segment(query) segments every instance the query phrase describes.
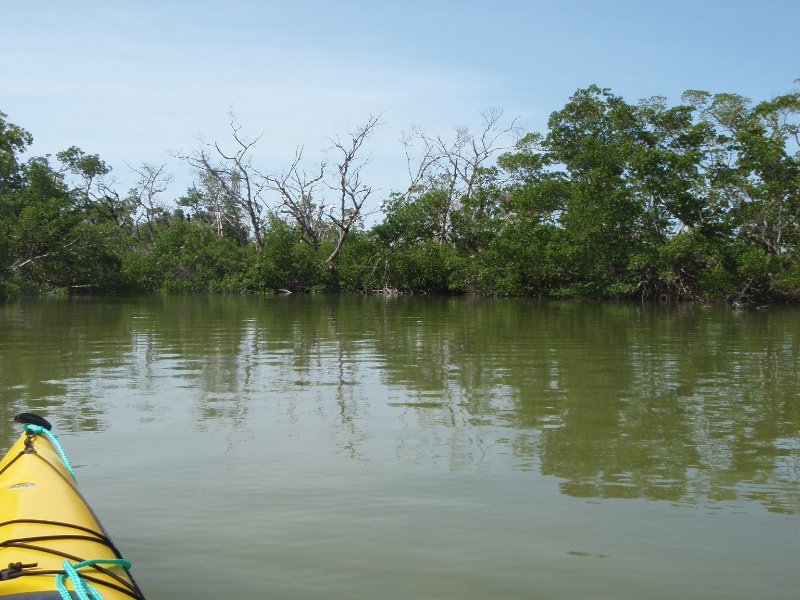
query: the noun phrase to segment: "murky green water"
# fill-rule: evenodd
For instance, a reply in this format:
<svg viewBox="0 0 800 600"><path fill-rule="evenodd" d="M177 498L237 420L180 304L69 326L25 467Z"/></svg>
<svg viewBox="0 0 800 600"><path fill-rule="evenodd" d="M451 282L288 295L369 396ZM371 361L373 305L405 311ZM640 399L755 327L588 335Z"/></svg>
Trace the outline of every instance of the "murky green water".
<svg viewBox="0 0 800 600"><path fill-rule="evenodd" d="M513 300L290 297L268 298L169 298L29 301L0 305L0 446L7 447L18 431L11 418L28 409L50 416L77 470L78 482L122 550L133 561L136 578L150 598L234 598L330 599L419 598L785 599L797 595L800 573L800 310L780 307L736 313L725 307L654 306Z"/></svg>

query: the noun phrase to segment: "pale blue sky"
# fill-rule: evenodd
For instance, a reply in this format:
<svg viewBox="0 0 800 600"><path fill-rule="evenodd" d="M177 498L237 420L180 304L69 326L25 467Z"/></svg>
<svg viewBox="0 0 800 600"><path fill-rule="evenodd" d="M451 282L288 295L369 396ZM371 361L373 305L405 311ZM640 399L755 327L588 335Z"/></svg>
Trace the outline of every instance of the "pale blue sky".
<svg viewBox="0 0 800 600"><path fill-rule="evenodd" d="M367 175L386 192L406 184L401 134L415 124L445 136L457 126L478 126L482 109L496 105L531 130L543 130L549 113L562 107L575 90L595 82L632 101L659 94L676 104L686 88L739 93L760 100L791 90L800 74L800 0L667 0L462 1L246 1L90 1L0 0L0 111L35 135L34 154L54 153L75 144L111 163L122 188L131 180L126 164L165 163L177 179L170 195L179 196L191 180L191 172L169 154L197 147L197 138L225 140L228 110L234 108L247 133L264 133L256 159L264 171L278 171L288 165L296 147L302 144L309 159L318 159L331 137L381 112L383 124L369 145L374 157Z"/></svg>

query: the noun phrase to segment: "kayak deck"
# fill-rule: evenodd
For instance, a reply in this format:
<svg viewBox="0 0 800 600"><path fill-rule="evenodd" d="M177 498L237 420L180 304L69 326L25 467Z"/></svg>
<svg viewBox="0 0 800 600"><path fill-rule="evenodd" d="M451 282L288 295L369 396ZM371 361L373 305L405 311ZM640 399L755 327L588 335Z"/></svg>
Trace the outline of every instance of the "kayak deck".
<svg viewBox="0 0 800 600"><path fill-rule="evenodd" d="M65 593L76 598L82 597L72 590L88 584L104 600L143 599L143 595L128 571L129 563L123 559L97 518L78 490L70 465L53 434L36 425L26 425L26 429L0 462L0 597L33 600L63 599Z"/></svg>

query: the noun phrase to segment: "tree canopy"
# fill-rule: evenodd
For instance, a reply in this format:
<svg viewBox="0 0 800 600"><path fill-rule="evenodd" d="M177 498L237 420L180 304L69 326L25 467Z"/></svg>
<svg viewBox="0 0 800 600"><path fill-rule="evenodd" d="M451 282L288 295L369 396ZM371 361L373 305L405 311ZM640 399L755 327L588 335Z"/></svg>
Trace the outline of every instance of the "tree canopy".
<svg viewBox="0 0 800 600"><path fill-rule="evenodd" d="M184 159L197 175L192 186L178 198L165 197L171 178L162 165L144 164L135 169L137 184L124 193L109 182L110 167L99 157L74 146L45 157L29 156L33 136L0 111L0 296L56 291L87 292L141 291L242 292L302 291L421 292L725 301L736 304L800 300L800 92L756 102L736 94L690 90L673 106L662 96L631 102L595 84L576 91L548 120L546 132L525 132L498 109L487 110L478 129L457 128L451 136L415 129L405 140L409 186L380 197L363 177L371 137L381 120L373 115L343 138L331 139L334 160L307 168L300 148L287 168L270 170L256 162L260 137L248 137L232 117L230 140L206 143ZM377 212L383 217L367 227L366 217Z"/></svg>

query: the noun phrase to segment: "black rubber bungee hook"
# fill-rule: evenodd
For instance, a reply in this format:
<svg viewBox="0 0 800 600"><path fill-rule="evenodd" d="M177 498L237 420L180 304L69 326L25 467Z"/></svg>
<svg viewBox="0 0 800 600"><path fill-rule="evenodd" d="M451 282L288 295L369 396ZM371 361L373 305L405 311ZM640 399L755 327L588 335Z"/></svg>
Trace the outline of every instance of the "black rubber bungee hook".
<svg viewBox="0 0 800 600"><path fill-rule="evenodd" d="M42 427L49 431L53 429L51 423L44 418L35 414L31 413L21 413L14 418L15 421L26 424L36 425Z"/></svg>

